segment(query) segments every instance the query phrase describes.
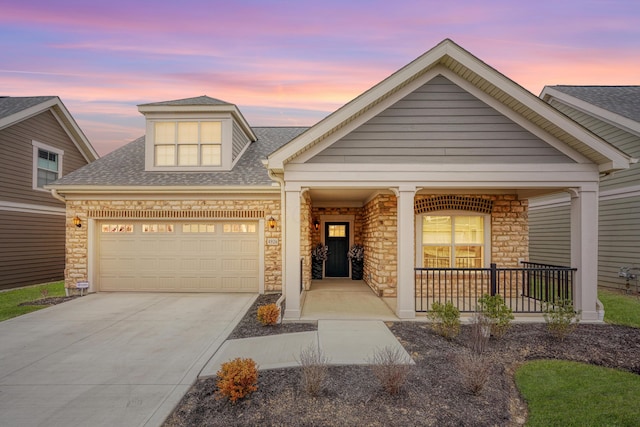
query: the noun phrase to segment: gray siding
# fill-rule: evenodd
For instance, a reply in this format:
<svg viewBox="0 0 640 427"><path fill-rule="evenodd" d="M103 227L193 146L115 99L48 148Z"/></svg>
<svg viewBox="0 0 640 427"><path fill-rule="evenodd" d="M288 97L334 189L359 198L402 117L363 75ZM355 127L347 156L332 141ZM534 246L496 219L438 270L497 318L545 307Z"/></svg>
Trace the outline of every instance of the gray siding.
<svg viewBox="0 0 640 427"><path fill-rule="evenodd" d="M53 281L63 280L65 263L65 216L55 215L45 215L5 211L0 210L0 289L4 289Z"/></svg>
<svg viewBox="0 0 640 427"><path fill-rule="evenodd" d="M71 172L87 163L59 123L49 110L36 116L10 126L0 131L0 200L18 203L34 204L47 206L64 207L62 203L55 199L47 192L32 189L33 177L33 140L64 150L63 165L63 175Z"/></svg>
<svg viewBox="0 0 640 427"><path fill-rule="evenodd" d="M232 156L232 160L235 160L245 147L250 141L250 140L245 134L237 123L234 120L233 125L233 143Z"/></svg>
<svg viewBox="0 0 640 427"><path fill-rule="evenodd" d="M529 253L530 261L539 263L566 266L571 266L570 237L570 207L569 202L565 205L540 209L530 207L529 212Z"/></svg>
<svg viewBox="0 0 640 427"><path fill-rule="evenodd" d="M554 99L550 104L554 107L598 136L628 154L636 158L640 157L640 136L633 134L601 120L566 105ZM620 188L632 185L640 185L640 164L631 165L628 170L621 171L601 179L600 190L603 191Z"/></svg>
<svg viewBox="0 0 640 427"><path fill-rule="evenodd" d="M630 266L640 267L640 196L609 200L600 200L599 230L599 285L611 287L623 287L626 282L618 276L619 267Z"/></svg>
<svg viewBox="0 0 640 427"><path fill-rule="evenodd" d="M438 76L309 160L310 163L502 163L574 163L570 159L494 109L442 76Z"/></svg>

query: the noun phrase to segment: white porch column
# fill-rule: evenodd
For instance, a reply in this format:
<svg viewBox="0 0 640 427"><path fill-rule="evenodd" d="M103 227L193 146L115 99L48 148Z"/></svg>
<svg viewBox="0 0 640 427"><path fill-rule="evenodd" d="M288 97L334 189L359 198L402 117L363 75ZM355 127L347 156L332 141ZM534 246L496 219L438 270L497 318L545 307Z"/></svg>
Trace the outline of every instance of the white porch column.
<svg viewBox="0 0 640 427"><path fill-rule="evenodd" d="M285 205L286 205L284 218L285 240L283 250L283 255L285 275L283 279L285 282L285 301L286 307L283 319L299 319L301 315L300 266L300 258L301 254L300 250L301 210L301 189L288 186L285 189Z"/></svg>
<svg viewBox="0 0 640 427"><path fill-rule="evenodd" d="M416 187L410 186L401 186L396 190L397 202L397 298L396 315L402 319L409 319L415 317L415 274L414 270L415 264L414 259L415 255L414 246L415 239L414 212L414 200Z"/></svg>
<svg viewBox="0 0 640 427"><path fill-rule="evenodd" d="M579 188L571 190L571 266L577 268L576 279L574 286L574 304L576 309L582 310L582 319L589 321L598 320L598 315L596 310L598 275L598 197L597 186L592 189Z"/></svg>

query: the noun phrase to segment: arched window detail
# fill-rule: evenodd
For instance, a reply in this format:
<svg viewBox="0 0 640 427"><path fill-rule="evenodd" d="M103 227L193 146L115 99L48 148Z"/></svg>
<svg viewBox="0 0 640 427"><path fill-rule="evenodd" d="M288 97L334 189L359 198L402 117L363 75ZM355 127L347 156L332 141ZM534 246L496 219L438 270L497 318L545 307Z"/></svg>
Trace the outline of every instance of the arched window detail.
<svg viewBox="0 0 640 427"><path fill-rule="evenodd" d="M434 195L425 197L417 197L414 204L414 210L416 215L431 212L450 210L469 211L484 214L492 213L493 201L487 198L467 196L457 195Z"/></svg>

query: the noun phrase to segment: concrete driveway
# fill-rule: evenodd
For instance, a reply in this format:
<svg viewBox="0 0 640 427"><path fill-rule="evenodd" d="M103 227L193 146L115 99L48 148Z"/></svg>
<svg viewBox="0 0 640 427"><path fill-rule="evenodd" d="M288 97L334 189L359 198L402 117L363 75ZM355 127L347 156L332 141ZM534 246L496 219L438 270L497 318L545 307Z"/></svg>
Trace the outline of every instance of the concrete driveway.
<svg viewBox="0 0 640 427"><path fill-rule="evenodd" d="M0 425L13 426L156 426L161 424L190 386L209 359L221 345L257 296L250 294L148 294L102 293L87 296L0 323Z"/></svg>

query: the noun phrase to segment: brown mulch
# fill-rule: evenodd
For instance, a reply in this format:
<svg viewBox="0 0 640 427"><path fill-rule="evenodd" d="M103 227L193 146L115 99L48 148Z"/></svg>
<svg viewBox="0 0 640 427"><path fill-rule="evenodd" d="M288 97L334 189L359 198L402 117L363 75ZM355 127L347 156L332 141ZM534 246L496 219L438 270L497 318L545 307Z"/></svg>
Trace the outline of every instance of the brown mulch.
<svg viewBox="0 0 640 427"><path fill-rule="evenodd" d="M398 395L390 395L382 389L368 366L331 366L323 392L317 397L309 396L301 385L299 368L269 370L259 372L258 390L234 405L225 400L215 398L215 378L201 379L195 383L165 422L165 426L237 426L241 425L286 426L503 426L523 425L526 420L527 411L513 380L513 372L523 362L536 359L562 359L621 369L640 375L640 329L609 325L579 325L576 331L562 342L548 335L545 324L515 324L501 340L492 338L485 353L491 364L491 375L483 390L478 395L470 394L463 384L455 357L466 350L470 343L471 327L463 326L459 336L450 341L436 335L426 323L400 321L387 324L416 362L405 385ZM284 332L292 323L269 329L251 321L249 314L244 318L248 321L233 333L237 337ZM256 304L264 303L260 298Z"/></svg>
<svg viewBox="0 0 640 427"><path fill-rule="evenodd" d="M55 305L69 301L74 299L80 297L79 295L71 295L73 296L52 297L48 297L30 301L20 303L19 306L26 306L30 305L39 306L48 306Z"/></svg>

